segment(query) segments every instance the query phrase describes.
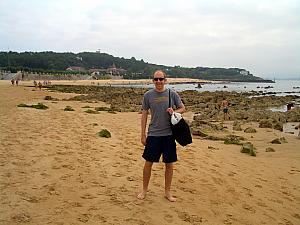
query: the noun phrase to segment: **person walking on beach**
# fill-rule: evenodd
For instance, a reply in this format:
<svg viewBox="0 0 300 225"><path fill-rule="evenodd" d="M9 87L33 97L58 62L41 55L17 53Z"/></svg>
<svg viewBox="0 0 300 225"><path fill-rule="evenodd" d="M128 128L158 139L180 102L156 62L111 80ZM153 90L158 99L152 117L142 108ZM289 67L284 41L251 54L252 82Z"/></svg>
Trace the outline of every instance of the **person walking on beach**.
<svg viewBox="0 0 300 225"><path fill-rule="evenodd" d="M229 117L228 110L229 104L225 97L223 97L223 99L221 103L221 107L223 111L224 119L225 121L226 119L226 117L228 117L230 121L230 115Z"/></svg>
<svg viewBox="0 0 300 225"><path fill-rule="evenodd" d="M170 116L174 111L181 113L185 113L185 107L177 93L171 90L170 94L171 100L171 105L176 107L176 111L171 106L169 109L169 90L164 88L167 81L166 75L162 70L157 70L153 75L153 81L155 88L146 92L144 95L142 106L141 129L141 142L145 147L142 157L146 160L143 169L143 191L137 195L138 199L144 199L147 193L153 162L159 162L161 155L163 155L163 161L165 164L165 197L172 202L176 201L176 198L172 196L170 192L173 174L173 163L177 161L176 145L175 140L172 134L170 123ZM151 121L149 125L147 135L146 134L146 126L149 110L151 115Z"/></svg>
<svg viewBox="0 0 300 225"><path fill-rule="evenodd" d="M15 80L13 79L11 79L11 83L14 87Z"/></svg>
<svg viewBox="0 0 300 225"><path fill-rule="evenodd" d="M38 85L40 91L42 88L42 84L39 80Z"/></svg>
<svg viewBox="0 0 300 225"><path fill-rule="evenodd" d="M300 124L299 124L294 128L299 130L298 137L300 140Z"/></svg>
<svg viewBox="0 0 300 225"><path fill-rule="evenodd" d="M35 80L34 79L33 83L36 89L37 89L37 81Z"/></svg>

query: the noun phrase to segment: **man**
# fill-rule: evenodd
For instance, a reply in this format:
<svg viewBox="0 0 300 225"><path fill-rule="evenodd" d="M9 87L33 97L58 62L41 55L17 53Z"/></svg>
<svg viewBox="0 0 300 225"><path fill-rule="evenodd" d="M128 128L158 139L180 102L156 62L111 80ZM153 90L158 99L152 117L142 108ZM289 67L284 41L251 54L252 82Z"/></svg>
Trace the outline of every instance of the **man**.
<svg viewBox="0 0 300 225"><path fill-rule="evenodd" d="M229 104L227 100L224 98L226 97L224 97L221 103L221 108L223 109L224 119L225 121L226 119L226 115L229 119L230 121L230 118L228 114L228 108Z"/></svg>
<svg viewBox="0 0 300 225"><path fill-rule="evenodd" d="M142 106L141 131L141 142L145 147L143 157L146 160L144 165L143 174L143 190L137 197L140 199L144 199L147 193L153 162L159 162L162 153L165 166L165 197L172 202L176 201L176 198L172 196L170 191L173 174L173 163L177 161L176 146L175 140L172 135L170 124L170 115L175 111L179 113L185 112L185 108L178 94L173 91L170 92L171 102L171 106L175 106L176 110L169 106L169 90L164 88L167 81L166 75L162 70L157 70L153 76L153 81L155 88L145 93ZM149 109L151 114L151 121L148 128L148 132L146 137L146 127Z"/></svg>

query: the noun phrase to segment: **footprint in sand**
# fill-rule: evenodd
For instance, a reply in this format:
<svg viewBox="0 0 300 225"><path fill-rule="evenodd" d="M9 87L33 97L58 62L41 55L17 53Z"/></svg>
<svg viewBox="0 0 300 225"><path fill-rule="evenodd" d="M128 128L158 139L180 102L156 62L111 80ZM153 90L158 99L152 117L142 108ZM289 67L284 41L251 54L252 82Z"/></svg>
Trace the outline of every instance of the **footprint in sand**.
<svg viewBox="0 0 300 225"><path fill-rule="evenodd" d="M97 214L94 216L94 220L101 221L99 222L106 223L107 222L107 218L99 214Z"/></svg>
<svg viewBox="0 0 300 225"><path fill-rule="evenodd" d="M203 218L196 215L191 215L186 212L176 212L178 213L178 217L182 220L191 224L201 224L203 222Z"/></svg>
<svg viewBox="0 0 300 225"><path fill-rule="evenodd" d="M237 174L238 173L236 173L232 171L231 170L228 174L228 176L232 176L232 177Z"/></svg>
<svg viewBox="0 0 300 225"><path fill-rule="evenodd" d="M85 223L87 223L92 215L90 214L82 214L77 217L78 221Z"/></svg>
<svg viewBox="0 0 300 225"><path fill-rule="evenodd" d="M12 216L11 219L16 223L29 223L32 219L30 215L28 213L24 212L23 213L17 214Z"/></svg>
<svg viewBox="0 0 300 225"><path fill-rule="evenodd" d="M247 204L243 204L242 207L246 210L250 211L251 213L255 213L256 211L253 207Z"/></svg>
<svg viewBox="0 0 300 225"><path fill-rule="evenodd" d="M125 175L121 173L116 172L118 173L112 174L112 176L117 177L123 177Z"/></svg>
<svg viewBox="0 0 300 225"><path fill-rule="evenodd" d="M80 198L85 199L93 199L97 197L89 193L87 193L85 194L80 196Z"/></svg>
<svg viewBox="0 0 300 225"><path fill-rule="evenodd" d="M233 217L234 216L230 214L226 214L226 219L222 222L225 224L232 224L236 221L238 221Z"/></svg>
<svg viewBox="0 0 300 225"><path fill-rule="evenodd" d="M224 180L223 180L220 178L212 177L213 181L217 184L222 185L220 184L224 184Z"/></svg>
<svg viewBox="0 0 300 225"><path fill-rule="evenodd" d="M258 202L257 201L257 205L265 208L268 207L267 204L265 204L262 200Z"/></svg>
<svg viewBox="0 0 300 225"><path fill-rule="evenodd" d="M20 196L22 200L24 200L31 203L36 203L40 202L40 198L35 196L31 196L31 195L25 192L16 192L16 194Z"/></svg>
<svg viewBox="0 0 300 225"><path fill-rule="evenodd" d="M169 214L165 214L164 217L165 220L169 223L173 222L174 221L173 216Z"/></svg>
<svg viewBox="0 0 300 225"><path fill-rule="evenodd" d="M79 202L72 202L68 204L71 206L74 207L83 207L83 205Z"/></svg>
<svg viewBox="0 0 300 225"><path fill-rule="evenodd" d="M184 192L188 192L193 194L197 194L198 193L197 190L189 188L181 187L178 188Z"/></svg>
<svg viewBox="0 0 300 225"><path fill-rule="evenodd" d="M294 217L300 220L300 215L296 213L292 215Z"/></svg>

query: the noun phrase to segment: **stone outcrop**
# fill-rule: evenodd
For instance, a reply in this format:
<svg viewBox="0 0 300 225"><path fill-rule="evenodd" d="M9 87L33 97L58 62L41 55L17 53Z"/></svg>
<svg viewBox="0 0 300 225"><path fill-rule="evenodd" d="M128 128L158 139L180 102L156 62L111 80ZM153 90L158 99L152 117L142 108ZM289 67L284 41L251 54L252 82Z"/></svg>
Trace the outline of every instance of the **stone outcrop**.
<svg viewBox="0 0 300 225"><path fill-rule="evenodd" d="M249 127L248 127L243 131L246 133L256 133L257 132L255 128Z"/></svg>
<svg viewBox="0 0 300 225"><path fill-rule="evenodd" d="M241 148L241 152L244 153L246 153L252 156L256 156L256 152L254 147L252 143L250 142L246 142L248 143L244 143Z"/></svg>

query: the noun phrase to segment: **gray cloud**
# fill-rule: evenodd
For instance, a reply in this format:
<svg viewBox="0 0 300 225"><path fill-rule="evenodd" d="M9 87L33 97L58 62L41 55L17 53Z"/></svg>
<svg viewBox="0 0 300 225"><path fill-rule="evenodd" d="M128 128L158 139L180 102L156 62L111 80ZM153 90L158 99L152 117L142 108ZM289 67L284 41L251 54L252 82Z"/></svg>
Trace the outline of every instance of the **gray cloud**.
<svg viewBox="0 0 300 225"><path fill-rule="evenodd" d="M41 51L50 50L63 52L70 51L76 52L100 50L118 56L142 58L146 61L160 64L190 66L235 67L244 68L259 76L265 77L277 75L300 76L300 54L299 1L293 0L280 1L276 0L246 0L242 1L234 0L221 0L203 1L189 0L183 1L175 0L159 1L117 0L113 1L103 0L91 0L87 1L79 0L59 0L47 1L29 0L25 1L7 0L0 0L0 50L5 51L9 48L15 51Z"/></svg>

